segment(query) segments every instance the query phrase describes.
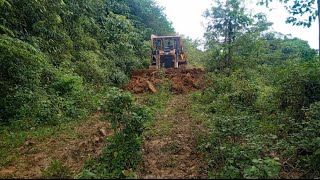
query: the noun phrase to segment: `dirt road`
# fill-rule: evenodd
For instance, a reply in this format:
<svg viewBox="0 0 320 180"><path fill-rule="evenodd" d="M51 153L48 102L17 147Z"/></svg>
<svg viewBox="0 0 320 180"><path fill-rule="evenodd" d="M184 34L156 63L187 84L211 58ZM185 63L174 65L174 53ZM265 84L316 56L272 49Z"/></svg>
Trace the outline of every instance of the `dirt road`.
<svg viewBox="0 0 320 180"><path fill-rule="evenodd" d="M187 95L175 95L170 101L165 111L157 116L156 121L145 132L144 137L145 137L143 145L143 166L141 171L139 174L139 178L145 178L143 179L154 178L206 178L205 171L206 173L206 165L205 165L201 155L196 151L196 140L194 134L197 129L187 110L188 110L189 103Z"/></svg>

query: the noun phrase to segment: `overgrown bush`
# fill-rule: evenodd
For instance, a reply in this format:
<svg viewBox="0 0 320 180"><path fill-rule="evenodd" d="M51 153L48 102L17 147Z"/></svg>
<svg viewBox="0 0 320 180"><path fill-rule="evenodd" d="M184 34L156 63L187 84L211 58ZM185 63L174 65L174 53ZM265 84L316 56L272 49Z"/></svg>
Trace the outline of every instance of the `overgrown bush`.
<svg viewBox="0 0 320 180"><path fill-rule="evenodd" d="M285 69L284 66L279 67L282 68L277 75L278 83L281 87L279 95L280 103L280 108L287 111L291 114L293 118L299 119L303 118L304 114L302 110L308 107L312 103L320 100L320 79L317 75L320 73L319 62L306 62L302 63L287 63Z"/></svg>
<svg viewBox="0 0 320 180"><path fill-rule="evenodd" d="M296 123L297 129L299 129L297 133L292 134L293 143L297 148L297 167L304 169L308 169L312 172L306 176L309 178L320 177L320 170L319 166L320 160L320 134L319 130L320 126L320 101L317 102L312 103L309 108L305 109L305 113L306 117L301 123Z"/></svg>
<svg viewBox="0 0 320 180"><path fill-rule="evenodd" d="M41 96L41 76L46 65L48 65L48 62L45 56L38 50L32 46L24 42L14 38L9 37L5 35L0 35L0 65L2 68L0 76L0 91L1 95L0 100L0 122L8 122L14 118L19 118L23 116L31 116L32 108L32 102L37 102L37 96Z"/></svg>
<svg viewBox="0 0 320 180"><path fill-rule="evenodd" d="M282 64L273 65L257 64L252 69L252 64L247 67L235 67L231 72L221 71L209 73L207 77L207 88L200 93L196 93L193 98L195 102L194 107L207 113L207 123L209 127L209 132L207 137L202 138L199 147L206 155L210 168L209 177L216 178L280 178L283 173L300 172L306 172L300 174L301 177L312 178L319 177L319 169L317 165L319 161L319 134L317 130L319 123L319 78L315 75L319 73L319 61L311 61L307 62L292 60L288 60Z"/></svg>
<svg viewBox="0 0 320 180"><path fill-rule="evenodd" d="M151 119L150 114L146 108L134 104L133 98L129 93L120 91L116 89L111 89L107 94L105 103L102 103L102 111L106 116L105 118L111 122L114 134L108 141L108 143L103 151L102 156L96 161L87 164L82 172L79 176L81 178L122 178L134 176L133 172L137 167L141 160L141 135L144 128L144 123Z"/></svg>
<svg viewBox="0 0 320 180"><path fill-rule="evenodd" d="M80 117L86 113L83 108L84 106L84 98L85 96L82 78L68 71L61 69L57 69L50 65L46 56L34 47L17 39L12 38L5 36L1 36L1 49L0 47L1 55L1 65L3 69L1 72L1 91L2 95L0 101L1 105L1 122L6 122L8 123L14 120L33 119L38 124L58 124L63 120L69 118Z"/></svg>

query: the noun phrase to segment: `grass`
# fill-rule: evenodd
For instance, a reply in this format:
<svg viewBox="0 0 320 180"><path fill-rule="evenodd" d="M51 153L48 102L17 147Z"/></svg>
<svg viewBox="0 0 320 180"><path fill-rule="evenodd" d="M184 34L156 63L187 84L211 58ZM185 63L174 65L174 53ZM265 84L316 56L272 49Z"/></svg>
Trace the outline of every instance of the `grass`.
<svg viewBox="0 0 320 180"><path fill-rule="evenodd" d="M165 117L163 112L166 111L167 104L172 96L169 85L165 85L161 87L160 87L157 93L153 94L152 93L148 93L142 97L140 97L140 103L141 103L151 109L154 119L145 123L145 129L144 133L143 133L145 137L156 137L163 136L167 135L171 133L171 129L173 126L173 122L171 121L166 121L163 119L167 117ZM158 127L157 129L153 128L154 126Z"/></svg>
<svg viewBox="0 0 320 180"><path fill-rule="evenodd" d="M144 134L145 137L161 137L166 136L170 134L171 134L172 129L173 125L173 122L171 121L166 121L162 119L156 119L156 120L149 122L146 124L146 128ZM158 128L153 128L153 127L157 127Z"/></svg>
<svg viewBox="0 0 320 180"><path fill-rule="evenodd" d="M42 178L49 179L69 179L73 176L70 174L72 174L69 168L61 163L61 162L57 160L53 160L50 164L42 173Z"/></svg>
<svg viewBox="0 0 320 180"><path fill-rule="evenodd" d="M71 122L67 122L63 123L58 126L48 126L32 127L28 129L22 130L18 130L14 125L8 126L1 126L0 133L0 166L6 166L11 165L19 156L19 152L18 147L20 147L29 140L36 141L40 141L45 139L49 137L54 137L59 135L63 133L66 137L71 138L77 138L78 134L75 132L75 128L85 120L83 119L81 120L76 120Z"/></svg>
<svg viewBox="0 0 320 180"><path fill-rule="evenodd" d="M210 118L210 116L207 112L206 114L207 108L207 107L197 102L196 98L201 95L201 91L197 91L192 93L188 96L191 106L189 106L187 111L188 111L190 115L193 122L192 125L195 126L200 126L203 128L193 128L195 129L194 134L198 145L202 144L205 140L208 134L207 134L208 129L210 126L211 125L209 120Z"/></svg>

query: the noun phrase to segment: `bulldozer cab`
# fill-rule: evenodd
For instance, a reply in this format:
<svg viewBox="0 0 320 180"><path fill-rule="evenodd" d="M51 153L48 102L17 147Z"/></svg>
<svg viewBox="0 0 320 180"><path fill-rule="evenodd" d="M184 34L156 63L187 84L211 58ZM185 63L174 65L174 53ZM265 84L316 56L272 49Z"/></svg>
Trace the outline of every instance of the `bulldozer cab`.
<svg viewBox="0 0 320 180"><path fill-rule="evenodd" d="M151 38L151 50L152 48L151 63L150 68L154 69L165 68L184 68L187 63L186 54L184 50L182 39L183 38L179 35L158 36L152 35Z"/></svg>

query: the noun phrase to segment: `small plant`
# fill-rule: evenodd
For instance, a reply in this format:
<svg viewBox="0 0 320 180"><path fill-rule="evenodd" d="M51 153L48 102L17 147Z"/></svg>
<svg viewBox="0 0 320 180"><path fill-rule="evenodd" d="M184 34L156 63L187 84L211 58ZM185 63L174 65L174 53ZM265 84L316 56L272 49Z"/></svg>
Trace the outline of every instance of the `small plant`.
<svg viewBox="0 0 320 180"><path fill-rule="evenodd" d="M42 178L51 179L66 179L71 178L71 172L69 168L61 163L59 160L53 160L50 164L42 173Z"/></svg>
<svg viewBox="0 0 320 180"><path fill-rule="evenodd" d="M252 161L253 165L249 166L245 169L244 170L244 177L247 179L255 179L263 177L264 178L277 178L281 168L279 161L279 158L272 159L270 158L266 158L262 159L253 159Z"/></svg>

